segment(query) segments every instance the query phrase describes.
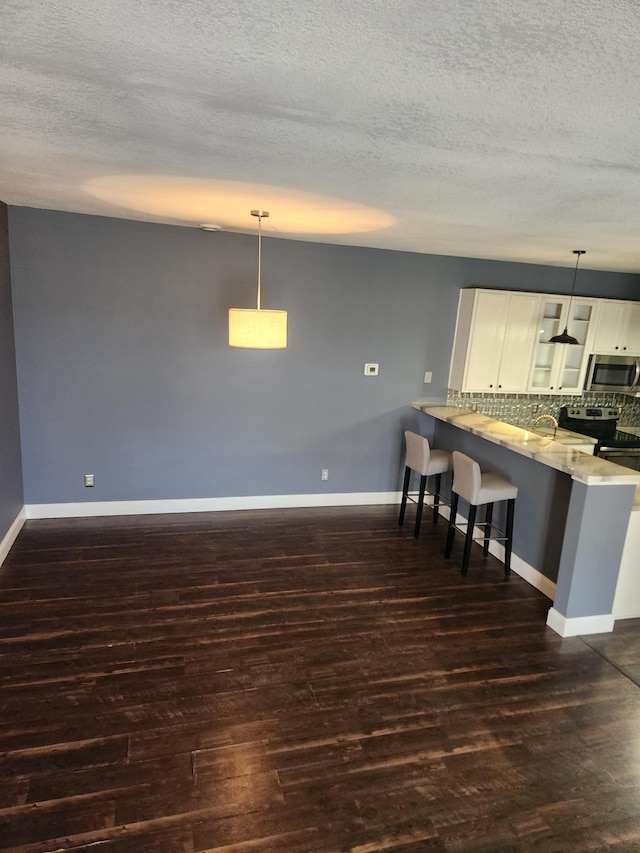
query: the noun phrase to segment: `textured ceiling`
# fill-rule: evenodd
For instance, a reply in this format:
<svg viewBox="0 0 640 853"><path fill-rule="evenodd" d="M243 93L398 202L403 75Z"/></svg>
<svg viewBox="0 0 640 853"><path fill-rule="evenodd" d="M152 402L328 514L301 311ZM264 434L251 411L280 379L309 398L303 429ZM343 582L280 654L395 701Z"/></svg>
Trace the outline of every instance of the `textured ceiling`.
<svg viewBox="0 0 640 853"><path fill-rule="evenodd" d="M581 266L640 272L640 8L637 0L327 0L75 0L4 0L0 28L0 199L13 204L189 225L205 221L233 230L256 231L250 208L269 209L264 232L320 241L431 253L573 265L572 248L588 250ZM296 229L301 199L307 214L317 206L323 226L308 218ZM243 224L236 214L256 190Z"/></svg>

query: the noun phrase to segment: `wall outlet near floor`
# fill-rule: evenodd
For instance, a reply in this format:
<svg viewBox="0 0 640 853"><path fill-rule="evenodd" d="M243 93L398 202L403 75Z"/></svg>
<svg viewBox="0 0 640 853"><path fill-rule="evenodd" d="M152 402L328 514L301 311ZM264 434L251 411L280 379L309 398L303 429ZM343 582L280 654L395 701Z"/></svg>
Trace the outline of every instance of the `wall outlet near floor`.
<svg viewBox="0 0 640 853"><path fill-rule="evenodd" d="M321 480L323 481L327 481L329 473L328 468L324 468L322 469L321 470Z"/></svg>
<svg viewBox="0 0 640 853"><path fill-rule="evenodd" d="M432 382L432 371L425 371L424 376L424 384L428 384Z"/></svg>
<svg viewBox="0 0 640 853"><path fill-rule="evenodd" d="M366 363L364 366L364 376L377 376L379 371L379 364L375 363Z"/></svg>
<svg viewBox="0 0 640 853"><path fill-rule="evenodd" d="M94 487L95 484L94 479L94 474L85 474L84 477L84 486L87 487Z"/></svg>

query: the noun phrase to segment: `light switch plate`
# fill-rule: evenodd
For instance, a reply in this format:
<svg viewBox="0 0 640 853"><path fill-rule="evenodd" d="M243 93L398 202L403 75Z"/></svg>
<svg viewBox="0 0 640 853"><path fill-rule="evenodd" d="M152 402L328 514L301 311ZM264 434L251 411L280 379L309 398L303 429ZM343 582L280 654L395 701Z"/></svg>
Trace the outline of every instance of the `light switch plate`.
<svg viewBox="0 0 640 853"><path fill-rule="evenodd" d="M432 382L432 371L425 371L424 376L424 384L428 384Z"/></svg>

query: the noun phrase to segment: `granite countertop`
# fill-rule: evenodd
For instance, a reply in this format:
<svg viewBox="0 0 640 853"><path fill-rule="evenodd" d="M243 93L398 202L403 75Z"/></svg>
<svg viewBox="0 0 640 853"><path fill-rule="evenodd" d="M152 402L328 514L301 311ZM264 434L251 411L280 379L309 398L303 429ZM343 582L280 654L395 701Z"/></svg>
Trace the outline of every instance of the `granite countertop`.
<svg viewBox="0 0 640 853"><path fill-rule="evenodd" d="M437 419L448 423L571 476L575 480L587 485L602 484L617 484L640 485L640 473L623 467L575 449L575 444L584 443L586 447L594 443L593 439L564 430L557 430L556 439L553 438L553 428L542 426L534 432L502 422L481 413L435 403L412 403L413 407Z"/></svg>
<svg viewBox="0 0 640 853"><path fill-rule="evenodd" d="M532 430L533 433L542 437L553 439L556 443L575 446L584 444L585 452L592 454L592 449L598 441L594 438L590 437L561 428L555 428L551 426L541 424L540 426L536 427Z"/></svg>

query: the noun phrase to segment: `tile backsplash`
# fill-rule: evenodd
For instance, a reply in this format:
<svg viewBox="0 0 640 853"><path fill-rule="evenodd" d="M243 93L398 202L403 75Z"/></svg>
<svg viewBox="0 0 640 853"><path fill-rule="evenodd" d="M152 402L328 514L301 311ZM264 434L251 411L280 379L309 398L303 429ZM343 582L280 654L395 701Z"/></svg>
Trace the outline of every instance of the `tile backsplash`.
<svg viewBox="0 0 640 853"><path fill-rule="evenodd" d="M521 427L530 427L536 417L542 414L549 414L557 417L560 407L567 405L572 406L617 407L621 412L619 424L633 426L640 426L640 399L622 394L598 393L586 393L580 396L520 394L482 394L464 393L449 388L447 395L447 405L468 409L473 409L502 421Z"/></svg>

